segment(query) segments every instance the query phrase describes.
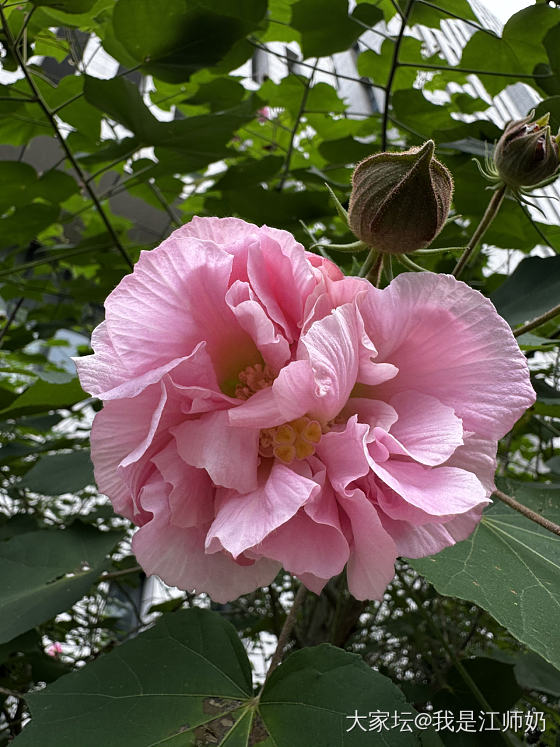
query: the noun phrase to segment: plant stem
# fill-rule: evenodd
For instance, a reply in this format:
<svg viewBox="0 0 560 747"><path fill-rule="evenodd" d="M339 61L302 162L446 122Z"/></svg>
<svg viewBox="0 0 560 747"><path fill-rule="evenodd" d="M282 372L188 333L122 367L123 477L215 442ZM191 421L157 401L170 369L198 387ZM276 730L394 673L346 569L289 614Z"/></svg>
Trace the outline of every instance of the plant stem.
<svg viewBox="0 0 560 747"><path fill-rule="evenodd" d="M292 130L289 144L285 159L283 171L277 188L278 192L282 190L290 170L291 157L294 149L297 131L302 117L305 112L305 108L317 66L318 62L317 58L310 74L309 78L306 79L305 86L299 108Z"/></svg>
<svg viewBox="0 0 560 747"><path fill-rule="evenodd" d="M560 303L547 312L539 316L517 328L513 332L514 336L517 337L535 328L559 315L560 315Z"/></svg>
<svg viewBox="0 0 560 747"><path fill-rule="evenodd" d="M8 44L23 73L28 84L37 102L49 121L52 129L61 146L78 177L79 183L88 193L102 221L114 244L131 270L133 268L133 263L121 242L115 230L110 222L100 201L94 190L88 182L86 176L64 138L55 117L43 97L27 67L18 49L6 19L2 6L0 6L0 18Z"/></svg>
<svg viewBox="0 0 560 747"><path fill-rule="evenodd" d="M98 580L103 581L109 580L121 577L127 575L137 573L143 570L139 564L135 566L117 571L111 572L106 573L100 576Z"/></svg>
<svg viewBox="0 0 560 747"><path fill-rule="evenodd" d="M412 260L405 254L399 254L395 256L399 263L410 270L416 272L428 272L427 268L424 268Z"/></svg>
<svg viewBox="0 0 560 747"><path fill-rule="evenodd" d="M379 254L376 258L372 266L366 276L366 279L375 287L379 287L381 280L382 273L383 267L383 254Z"/></svg>
<svg viewBox="0 0 560 747"><path fill-rule="evenodd" d="M542 516L538 513L520 503L510 496L497 489L496 489L493 494L508 506L522 514L527 518L560 537L560 525L557 524Z"/></svg>
<svg viewBox="0 0 560 747"><path fill-rule="evenodd" d="M371 269L373 265L377 255L377 250L371 248L367 257L360 269L357 277L366 277Z"/></svg>
<svg viewBox="0 0 560 747"><path fill-rule="evenodd" d="M266 675L265 682L270 678L270 676L280 663L289 637L294 626L297 612L302 603L307 591L305 585L301 584L300 585L293 601L292 606L286 618L278 639L277 646L272 658Z"/></svg>
<svg viewBox="0 0 560 747"><path fill-rule="evenodd" d="M413 586L405 578L403 573L397 570L397 574L399 579L411 598L415 603L418 610L441 643L443 649L449 658L450 663L454 664L459 674L480 705L484 712L489 713L494 711L477 685L463 665L455 651L451 647L446 640L438 625L434 623L432 617L429 613L423 606L422 602L417 596ZM500 737L504 744L511 747L512 743L508 736L502 731L500 731Z"/></svg>
<svg viewBox="0 0 560 747"><path fill-rule="evenodd" d="M401 23L398 35L394 46L392 62L389 74L385 88L384 107L383 114L381 138L381 151L385 151L387 146L387 129L389 114L389 109L391 90L394 78L398 65L398 55L406 27L409 15L412 9L415 0L408 0L406 8L401 15Z"/></svg>
<svg viewBox="0 0 560 747"><path fill-rule="evenodd" d="M479 224L456 265L452 274L457 278L461 275L463 271L471 259L480 241L493 220L497 214L504 198L508 185L502 184L493 194L486 210Z"/></svg>

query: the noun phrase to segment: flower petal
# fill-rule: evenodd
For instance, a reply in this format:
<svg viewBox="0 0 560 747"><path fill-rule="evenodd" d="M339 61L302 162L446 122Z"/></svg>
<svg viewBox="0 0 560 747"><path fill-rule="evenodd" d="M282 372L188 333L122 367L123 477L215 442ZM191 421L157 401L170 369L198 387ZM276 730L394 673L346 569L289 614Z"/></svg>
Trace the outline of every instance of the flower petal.
<svg viewBox="0 0 560 747"><path fill-rule="evenodd" d="M208 552L216 552L223 548L232 554L234 558L263 541L272 532L292 518L320 487L314 480L275 460L267 477L261 474L261 482L257 488L251 492L241 495L232 491L218 491L216 507L216 517L208 533L206 547ZM300 468L305 471L305 465Z"/></svg>
<svg viewBox="0 0 560 747"><path fill-rule="evenodd" d="M394 565L397 555L395 543L382 525L376 509L361 490L355 489L345 496L339 496L340 505L350 521L353 539L353 544L347 567L348 588L351 594L359 600L370 599L382 599L386 588L394 576Z"/></svg>
<svg viewBox="0 0 560 747"><path fill-rule="evenodd" d="M390 433L382 441L393 453L411 456L414 460L426 465L432 466L444 463L463 442L463 428L461 419L456 416L452 408L442 404L434 397L417 392L408 391L394 395L390 402L398 414L398 419L391 427Z"/></svg>
<svg viewBox="0 0 560 747"><path fill-rule="evenodd" d="M223 553L207 554L204 550L205 532L203 528L180 528L170 524L170 513L163 481L159 484L146 486L143 504L153 514L153 518L136 533L132 540L132 549L147 575L158 575L166 584L199 593L206 592L218 603L225 603L272 582L281 566L277 562L265 559L249 564L240 565Z"/></svg>
<svg viewBox="0 0 560 747"><path fill-rule="evenodd" d="M535 396L529 380L527 363L505 321L499 316L491 303L478 292L452 277L426 273L402 273L383 291L373 288L360 306L366 323L366 331L378 350L377 362L386 361L399 367L399 375L378 387L374 397L390 401L391 395L408 390L420 391L432 396L454 409L456 415L462 419L465 430L494 439L502 437L534 400Z"/></svg>
<svg viewBox="0 0 560 747"><path fill-rule="evenodd" d="M184 528L207 525L213 520L214 499L215 489L206 471L186 464L178 455L176 443L172 439L164 449L151 458L158 469L163 479L170 487L168 499L170 512L169 523L175 526Z"/></svg>
<svg viewBox="0 0 560 747"><path fill-rule="evenodd" d="M486 500L486 491L474 474L455 467L426 467L416 463L391 459L381 464L372 463L372 468L376 475L407 502L425 512L435 516L447 516L465 513Z"/></svg>
<svg viewBox="0 0 560 747"><path fill-rule="evenodd" d="M259 433L256 429L235 427L229 425L228 410L202 414L198 419L185 421L170 430L176 441L179 455L188 465L206 470L212 480L216 485L232 489L244 493L254 490L257 485L257 466Z"/></svg>

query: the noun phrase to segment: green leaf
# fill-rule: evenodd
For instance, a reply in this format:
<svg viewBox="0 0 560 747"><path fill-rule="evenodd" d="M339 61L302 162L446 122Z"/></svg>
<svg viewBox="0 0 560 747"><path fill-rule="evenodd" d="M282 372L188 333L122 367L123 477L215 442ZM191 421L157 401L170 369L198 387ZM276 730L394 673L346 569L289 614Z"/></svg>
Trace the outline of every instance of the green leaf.
<svg viewBox="0 0 560 747"><path fill-rule="evenodd" d="M304 58L326 56L348 49L363 32L363 27L352 19L348 14L348 0L299 0L292 6L292 27L301 33L301 41Z"/></svg>
<svg viewBox="0 0 560 747"><path fill-rule="evenodd" d="M410 24L420 24L430 27L439 27L442 20L449 18L448 13L453 14L452 17L457 17L473 21L478 22L478 19L467 0L437 0L433 4L437 9L421 2L416 2L413 7L410 19Z"/></svg>
<svg viewBox="0 0 560 747"><path fill-rule="evenodd" d="M87 449L63 454L46 455L40 458L26 474L19 485L45 495L59 495L65 493L74 493L89 485L94 484L94 478L91 460Z"/></svg>
<svg viewBox="0 0 560 747"><path fill-rule="evenodd" d="M104 566L106 554L112 549L121 535L117 532L102 532L90 526L76 522L64 530L46 529L17 535L4 542L0 542L0 604L2 611L0 622L0 642L7 641L65 610L85 594L96 579Z"/></svg>
<svg viewBox="0 0 560 747"><path fill-rule="evenodd" d="M553 134L556 134L560 128L560 95L556 95L545 99L538 104L535 108L535 115L537 118L542 116L547 113L550 113L550 125Z"/></svg>
<svg viewBox="0 0 560 747"><path fill-rule="evenodd" d="M482 31L475 32L463 50L460 66L475 71L490 71L504 75L480 75L483 84L491 95L495 95L506 86L516 81L516 75L532 76L534 69L538 64L546 61L547 55L541 41L549 29L558 23L558 13L543 2L521 10L511 17L504 27L501 38L492 36ZM527 33L527 29L531 29L531 34Z"/></svg>
<svg viewBox="0 0 560 747"><path fill-rule="evenodd" d="M560 418L560 392L541 378L533 378L532 383L537 395L537 400L534 405L533 408L536 413L553 417Z"/></svg>
<svg viewBox="0 0 560 747"><path fill-rule="evenodd" d="M500 314L513 326L517 325L532 319L548 311L556 305L560 296L560 256L543 258L539 257L529 257L523 260L506 280L490 297Z"/></svg>
<svg viewBox="0 0 560 747"><path fill-rule="evenodd" d="M96 0L31 0L33 5L47 7L57 10L69 13L87 13L94 5Z"/></svg>
<svg viewBox="0 0 560 747"><path fill-rule="evenodd" d="M410 561L412 566L436 587L438 592L474 602L486 610L516 637L560 669L560 637L551 635L560 611L560 538L495 499L495 503L485 511L481 522L469 538L431 557ZM506 483L503 490L520 502L556 523L560 523L560 487L553 485L533 485L522 483Z"/></svg>
<svg viewBox="0 0 560 747"><path fill-rule="evenodd" d="M560 671L551 665L538 655L533 653L529 653L519 657L515 665L515 675L517 680L521 687L546 693L556 697L560 697Z"/></svg>
<svg viewBox="0 0 560 747"><path fill-rule="evenodd" d="M28 695L32 716L32 722L14 742L17 747L36 745L39 739L42 747L116 747L152 747L172 745L217 744L238 747L261 744L265 747L355 747L364 743L363 727L349 730L355 711L362 717L361 723L367 730L368 712L374 709L413 715L414 711L390 680L369 668L358 656L324 645L293 653L273 674L259 697L253 696L249 661L235 629L218 614L198 607L165 615L152 628L77 672L66 676L44 690ZM382 743L403 747L420 743L418 733L394 731ZM441 744L434 735L433 745Z"/></svg>
<svg viewBox="0 0 560 747"><path fill-rule="evenodd" d="M38 380L24 391L7 407L0 411L0 419L17 417L24 415L54 410L58 408L68 407L86 398L77 378L62 384L52 384L42 380Z"/></svg>
<svg viewBox="0 0 560 747"><path fill-rule="evenodd" d="M113 26L114 34L130 56L142 64L145 71L170 83L185 81L198 70L212 66L221 61L234 45L255 29L264 17L266 10L266 0L199 0L195 3L184 0L118 0L113 15Z"/></svg>
<svg viewBox="0 0 560 747"><path fill-rule="evenodd" d="M84 75L84 94L87 101L101 111L126 127L139 137L142 142L149 143L153 141L155 131L159 123L144 103L138 87L123 77L114 78L105 80Z"/></svg>

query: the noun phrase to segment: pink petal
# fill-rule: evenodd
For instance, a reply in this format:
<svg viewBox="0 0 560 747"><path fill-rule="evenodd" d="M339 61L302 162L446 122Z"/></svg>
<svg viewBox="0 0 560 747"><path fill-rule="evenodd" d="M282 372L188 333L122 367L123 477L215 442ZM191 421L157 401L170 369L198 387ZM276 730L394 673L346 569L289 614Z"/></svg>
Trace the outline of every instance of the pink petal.
<svg viewBox="0 0 560 747"><path fill-rule="evenodd" d="M367 398L351 397L341 412L341 418L349 419L352 415L357 414L359 423L369 424L370 428L378 427L388 431L398 419L397 413L393 406L381 401Z"/></svg>
<svg viewBox="0 0 560 747"><path fill-rule="evenodd" d="M296 340L299 336L306 299L315 286L315 277L300 244L293 242L278 243L269 230L266 235L261 235L259 246L249 248L247 260L247 271L250 284L266 310L269 317L280 326L289 342Z"/></svg>
<svg viewBox="0 0 560 747"><path fill-rule="evenodd" d="M497 442L491 440L479 438L472 434L466 434L464 445L459 447L447 461L446 466L457 467L466 470L475 474L486 490L486 497L489 497L495 488L494 479L496 467Z"/></svg>
<svg viewBox="0 0 560 747"><path fill-rule="evenodd" d="M143 497L143 502L147 509L153 513L153 518L136 533L132 540L132 548L138 560L148 575L158 575L166 584L199 593L206 592L218 603L225 603L272 582L281 566L277 562L264 559L249 565L240 565L223 553L206 554L204 550L205 532L203 528L180 528L170 524L170 514L164 484L152 486L150 493Z"/></svg>
<svg viewBox="0 0 560 747"><path fill-rule="evenodd" d="M347 567L348 588L352 595L360 600L369 599L382 599L387 586L394 576L394 565L397 555L396 547L394 541L384 528L374 507L361 490L356 489L346 496L339 496L339 504L350 520L353 538L353 544Z"/></svg>
<svg viewBox="0 0 560 747"><path fill-rule="evenodd" d="M187 464L178 456L176 442L170 441L166 447L152 458L152 462L156 465L163 479L170 487L168 499L170 512L169 523L175 526L185 528L207 525L212 521L214 513L214 498L215 490L206 471Z"/></svg>
<svg viewBox="0 0 560 747"><path fill-rule="evenodd" d="M298 358L308 358L313 372L315 383L314 404L308 411L322 422L326 422L336 416L345 405L356 382L360 356L361 337L356 307L350 303L336 309L328 316L314 323L305 335L300 338L298 349Z"/></svg>
<svg viewBox="0 0 560 747"><path fill-rule="evenodd" d="M353 481L368 474L370 470L370 466L367 453L366 440L369 430L368 425L357 422L357 416L353 416L347 423L344 430L329 432L323 435L316 449L317 455L326 467L328 478L337 495L346 494L347 487Z"/></svg>
<svg viewBox="0 0 560 747"><path fill-rule="evenodd" d="M296 472L294 468L275 461L268 476L262 475L258 488L243 496L233 491L218 491L215 519L208 533L206 547L208 552L215 552L223 548L236 557L245 551L259 544L272 532L292 518L320 487L314 480ZM305 470L305 463L301 463L300 469Z"/></svg>
<svg viewBox="0 0 560 747"><path fill-rule="evenodd" d="M248 283L237 281L229 290L226 297L226 301L237 319L241 328L251 337L266 363L275 371L279 371L290 358L290 348L287 340L280 334L278 329L269 318Z"/></svg>
<svg viewBox="0 0 560 747"><path fill-rule="evenodd" d="M463 431L462 422L454 413L453 409L440 403L436 398L417 392L408 391L397 394L391 398L391 404L398 414L398 419L391 427L390 435L385 435L383 442L393 453L410 456L415 460L423 464L432 466L444 463L463 442Z"/></svg>
<svg viewBox="0 0 560 747"><path fill-rule="evenodd" d="M203 414L195 420L187 420L170 430L176 441L179 455L188 465L206 470L212 480L216 485L232 489L244 493L254 490L257 485L257 468L259 432L254 429L229 426L228 411L220 411Z"/></svg>
<svg viewBox="0 0 560 747"><path fill-rule="evenodd" d="M507 324L496 312L492 304L479 293L453 277L426 273L402 273L382 292L373 288L361 305L367 332L378 350L378 361L390 362L399 368L399 375L380 386L375 397L389 401L392 395L409 390L419 391L432 396L454 409L456 415L463 419L464 429L494 439L502 437L533 402L535 397L529 379L527 364Z"/></svg>
<svg viewBox="0 0 560 747"><path fill-rule="evenodd" d="M403 521L396 521L381 513L380 517L385 528L391 535L395 541L398 554L408 558L419 558L435 554L448 547L467 538L473 531L481 520L482 505L444 524L431 523L420 526L416 524Z"/></svg>
<svg viewBox="0 0 560 747"><path fill-rule="evenodd" d="M446 516L465 513L486 500L486 491L476 476L469 472L453 467L426 467L419 464L391 459L382 465L372 463L372 469L379 478L410 504L434 516Z"/></svg>
<svg viewBox="0 0 560 747"><path fill-rule="evenodd" d="M189 354L198 343L204 340L221 382L235 375L240 369L256 360L258 354L250 337L242 330L225 300L233 259L229 254L210 242L191 239L180 240L173 236L152 252L143 252L131 275L126 276L106 300L106 321L110 339L122 362L138 374Z"/></svg>
<svg viewBox="0 0 560 747"><path fill-rule="evenodd" d="M249 553L279 561L286 570L300 576L308 572L315 576L328 579L341 573L349 557L348 543L339 528L323 523L318 523L309 517L303 508L288 521L267 535L257 547Z"/></svg>

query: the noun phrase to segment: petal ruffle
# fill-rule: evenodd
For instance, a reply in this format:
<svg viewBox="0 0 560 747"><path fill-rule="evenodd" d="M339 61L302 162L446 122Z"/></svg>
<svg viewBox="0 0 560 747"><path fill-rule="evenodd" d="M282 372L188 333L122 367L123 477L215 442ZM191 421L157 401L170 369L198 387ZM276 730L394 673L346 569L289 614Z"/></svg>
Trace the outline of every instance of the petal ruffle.
<svg viewBox="0 0 560 747"><path fill-rule="evenodd" d="M360 307L365 321L366 331L378 350L377 362L388 361L400 368L397 376L376 388L374 397L388 401L395 394L409 390L419 391L432 396L454 409L456 415L462 419L464 428L486 438L498 439L507 433L519 417L534 401L535 395L530 383L527 363L506 323L497 313L491 302L465 284L451 277L427 273L402 273L383 291L372 288Z"/></svg>

